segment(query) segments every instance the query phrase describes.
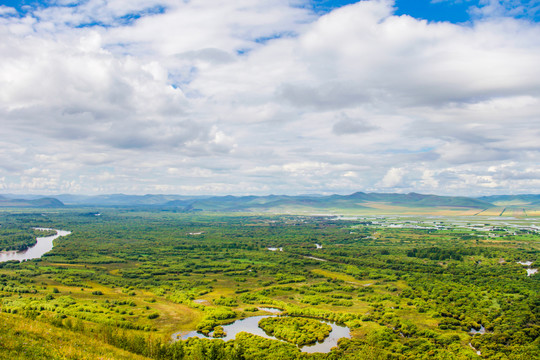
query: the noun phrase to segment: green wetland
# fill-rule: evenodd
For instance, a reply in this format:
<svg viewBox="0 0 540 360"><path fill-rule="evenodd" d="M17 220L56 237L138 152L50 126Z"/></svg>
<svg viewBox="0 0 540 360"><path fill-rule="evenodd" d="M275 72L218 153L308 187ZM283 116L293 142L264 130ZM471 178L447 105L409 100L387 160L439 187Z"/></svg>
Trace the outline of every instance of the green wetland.
<svg viewBox="0 0 540 360"><path fill-rule="evenodd" d="M245 213L183 213L174 211L102 208L82 209L1 210L0 214L0 242L6 251L32 251L36 237L51 236L34 228L61 229L67 232L54 239L54 247L39 258L26 261L10 260L5 251L0 254L0 358L11 359L460 359L539 359L540 350L540 275L536 272L540 264L540 219L527 217L481 217L377 216L361 217L260 215ZM333 326L344 330L333 335Z"/></svg>

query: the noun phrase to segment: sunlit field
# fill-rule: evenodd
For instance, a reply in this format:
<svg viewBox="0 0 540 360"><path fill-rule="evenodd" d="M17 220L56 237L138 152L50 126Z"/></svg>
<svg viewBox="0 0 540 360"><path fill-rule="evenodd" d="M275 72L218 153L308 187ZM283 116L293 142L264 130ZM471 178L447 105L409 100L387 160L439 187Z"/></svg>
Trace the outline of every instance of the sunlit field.
<svg viewBox="0 0 540 360"><path fill-rule="evenodd" d="M56 239L53 250L37 260L0 263L0 273L3 323L14 324L1 330L2 341L1 356L31 359L45 354L51 358L95 358L106 352L109 359L134 359L140 356L158 359L246 358L411 359L534 358L538 352L539 277L535 274L528 276L527 270L538 267L539 242L538 219L524 218L389 216L347 218L226 214L200 215L158 211L100 209L100 216L81 210L2 212L0 222L23 231L37 227L71 230L70 235ZM306 317L315 320L298 329L313 329L317 322L328 321L347 327L351 335L323 353L305 353L296 344L312 341L292 329L300 324L290 319L279 324L280 341L262 338L244 333L229 341L193 338L177 340L195 329L208 336L238 319L269 314L264 307L280 309L284 318ZM92 350L82 353L78 344ZM326 336L321 327L321 339Z"/></svg>

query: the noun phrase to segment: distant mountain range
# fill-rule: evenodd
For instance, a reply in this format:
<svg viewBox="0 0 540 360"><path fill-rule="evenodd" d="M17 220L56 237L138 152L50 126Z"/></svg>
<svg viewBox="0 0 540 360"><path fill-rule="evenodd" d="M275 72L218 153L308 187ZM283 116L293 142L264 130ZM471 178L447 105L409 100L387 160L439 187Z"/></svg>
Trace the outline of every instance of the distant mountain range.
<svg viewBox="0 0 540 360"><path fill-rule="evenodd" d="M256 211L263 211L273 209L300 208L325 209L351 209L368 208L374 204L385 204L397 206L418 207L449 206L482 209L493 207L493 205L481 200L463 197L447 197L412 193L408 194L396 194L364 193L359 192L349 195L311 196L290 196L280 195L258 196L244 196L240 197L230 196L195 199L177 200L169 202L163 205L180 206L185 206L193 209L210 210L237 211L245 210Z"/></svg>
<svg viewBox="0 0 540 360"><path fill-rule="evenodd" d="M27 207L44 208L61 207L66 206L62 202L55 198L45 197L38 198L32 199L23 199L11 198L0 196L0 207Z"/></svg>
<svg viewBox="0 0 540 360"><path fill-rule="evenodd" d="M401 213L418 214L422 213L468 215L482 214L487 215L502 215L506 210L515 214L540 208L540 195L507 195L487 196L475 198L469 197L427 195L415 193L402 194L392 193L369 193L358 192L348 195L301 195L295 196L279 195L257 196L192 196L170 195L133 195L117 194L90 196L63 194L52 197L42 197L35 195L0 195L0 207L60 207L64 206L79 207L143 207L173 209L186 212L199 211L296 213Z"/></svg>
<svg viewBox="0 0 540 360"><path fill-rule="evenodd" d="M486 196L480 197L477 199L484 201L497 205L540 205L540 194L526 194L524 195L500 195Z"/></svg>

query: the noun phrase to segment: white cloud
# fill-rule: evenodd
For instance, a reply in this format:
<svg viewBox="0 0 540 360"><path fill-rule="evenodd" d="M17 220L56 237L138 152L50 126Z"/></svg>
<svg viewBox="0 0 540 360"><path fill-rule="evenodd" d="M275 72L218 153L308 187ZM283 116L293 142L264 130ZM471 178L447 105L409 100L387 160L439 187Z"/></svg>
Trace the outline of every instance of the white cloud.
<svg viewBox="0 0 540 360"><path fill-rule="evenodd" d="M17 12L15 8L6 6L4 5L0 5L0 16L10 15L14 15L18 13Z"/></svg>
<svg viewBox="0 0 540 360"><path fill-rule="evenodd" d="M104 2L91 0L81 5L41 8L23 17L0 16L0 123L3 133L0 143L0 173L5 191L28 192L86 191L91 192L286 193L376 191L422 191L463 194L514 191L534 192L538 187L540 91L540 25L502 16L484 17L466 25L430 23L405 16L393 16L393 1L365 0L318 17L304 8L292 7L284 0L243 0L235 2L196 0L186 2L149 0ZM141 18L129 21L122 17L132 14ZM48 175L36 172L41 168L49 169Z"/></svg>
<svg viewBox="0 0 540 360"><path fill-rule="evenodd" d="M422 174L421 180L421 184L426 187L428 188L435 189L439 186L439 182L435 177L435 172L432 170L424 170Z"/></svg>
<svg viewBox="0 0 540 360"><path fill-rule="evenodd" d="M399 168L392 168L388 170L388 171L380 182L379 185L383 188L392 188L399 187L399 186L402 182L403 178L406 173L405 169Z"/></svg>

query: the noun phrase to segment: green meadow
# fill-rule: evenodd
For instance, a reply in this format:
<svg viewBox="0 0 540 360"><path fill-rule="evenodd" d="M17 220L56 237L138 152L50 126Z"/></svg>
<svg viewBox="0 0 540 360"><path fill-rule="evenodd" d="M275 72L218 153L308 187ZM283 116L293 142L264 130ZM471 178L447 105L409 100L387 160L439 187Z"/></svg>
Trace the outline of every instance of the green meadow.
<svg viewBox="0 0 540 360"><path fill-rule="evenodd" d="M536 359L540 351L540 275L527 276L526 267L517 261L531 261L530 269L539 266L540 235L523 219L508 223L447 217L427 218L413 214L400 218L368 217L345 220L327 216L266 215L242 213L182 213L171 210L109 209L6 210L0 213L1 238L6 248L20 241L21 235L35 237L34 226L72 231L70 235L55 240L53 250L39 259L19 263L14 261L0 263L0 358L21 359L462 359ZM239 319L268 314L262 307L281 308L282 316L270 318L260 326L283 341L241 333L233 340L220 340L229 323ZM324 340L329 332L323 321L348 327L351 334L325 353L305 353L296 346ZM182 335L196 330L215 339L172 339L172 334ZM431 221L433 226L410 226Z"/></svg>

